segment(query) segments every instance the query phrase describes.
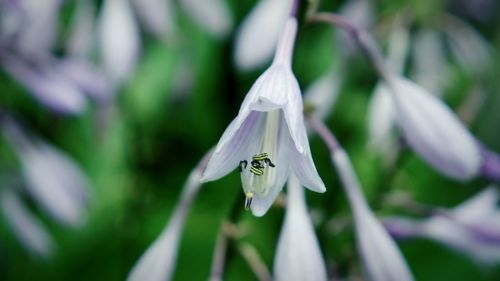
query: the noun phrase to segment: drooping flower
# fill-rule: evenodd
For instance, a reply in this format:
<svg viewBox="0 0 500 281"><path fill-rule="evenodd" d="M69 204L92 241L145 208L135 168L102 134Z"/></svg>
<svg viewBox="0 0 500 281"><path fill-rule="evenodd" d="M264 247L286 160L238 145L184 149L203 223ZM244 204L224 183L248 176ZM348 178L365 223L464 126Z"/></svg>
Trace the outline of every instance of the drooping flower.
<svg viewBox="0 0 500 281"><path fill-rule="evenodd" d="M396 110L396 122L402 131L406 141L421 157L437 170L445 175L458 180L466 180L478 175L481 164L481 157L478 143L472 135L464 126L458 118L443 102L423 88L407 79L394 75L392 82L395 92L390 91Z"/></svg>
<svg viewBox="0 0 500 281"><path fill-rule="evenodd" d="M405 52L400 52L401 56L393 56L390 51L389 62L391 66L395 63L394 69L388 69L384 67L384 82L378 86L370 112L371 131L373 142L383 146L389 139L393 121L399 127L407 144L428 163L438 171L447 176L459 180L467 180L478 175L481 163L481 157L477 141L445 103L422 87L415 83L399 75L404 65ZM391 50L393 43L403 42L408 40L391 40Z"/></svg>
<svg viewBox="0 0 500 281"><path fill-rule="evenodd" d="M260 0L256 5L242 23L237 32L234 57L236 65L243 70L249 70L260 66L271 60L274 52L278 43L279 35L287 19L293 1L289 0Z"/></svg>
<svg viewBox="0 0 500 281"><path fill-rule="evenodd" d="M304 123L302 98L298 83L291 70L291 60L294 42L297 29L297 22L295 18L289 18L286 24L272 64L257 80L245 98L237 116L228 127L222 136L210 161L203 175L203 181L215 180L227 174L238 167L241 172L242 185L247 198L247 206L250 206L254 215L259 216L264 215L282 188L291 170L297 175L301 184L314 191L321 192L325 191L325 187L317 172L312 159Z"/></svg>
<svg viewBox="0 0 500 281"><path fill-rule="evenodd" d="M54 243L51 237L42 224L29 210L26 206L24 206L17 194L9 188L3 186L0 190L0 210L3 214L13 233L25 249L29 252L43 258L48 258L52 253L54 247Z"/></svg>
<svg viewBox="0 0 500 281"><path fill-rule="evenodd" d="M500 260L500 208L497 206L500 199L500 194L497 187L491 186L454 208L449 210L441 210L436 214L427 219L418 220L405 218L395 217L387 218L384 222L387 229L395 236L401 238L411 238L420 237L434 240L454 250L472 258L475 261L482 264L497 264Z"/></svg>
<svg viewBox="0 0 500 281"><path fill-rule="evenodd" d="M131 78L135 70L140 50L140 41L138 27L130 6L129 0L105 0L101 12L98 25L100 50L104 69L110 80L118 84L122 83Z"/></svg>
<svg viewBox="0 0 500 281"><path fill-rule="evenodd" d="M202 1L194 0L181 0L180 3L187 13L194 21L213 35L219 38L226 36L230 32L233 25L233 19L226 2L221 0L206 0Z"/></svg>
<svg viewBox="0 0 500 281"><path fill-rule="evenodd" d="M384 81L379 81L376 86L370 101L368 113L368 124L370 139L370 146L385 155L390 154L396 143L396 139L393 133L395 125L396 112L389 91L391 90ZM396 21L389 37L388 48L388 63L393 71L399 74L403 72L407 56L409 44L409 29L398 21Z"/></svg>
<svg viewBox="0 0 500 281"><path fill-rule="evenodd" d="M0 51L0 57L2 61L0 65L11 77L27 88L30 94L43 105L56 112L64 114L78 114L84 111L87 106L87 101L82 90L68 79L56 69L52 63L27 63L21 56Z"/></svg>
<svg viewBox="0 0 500 281"><path fill-rule="evenodd" d="M0 11L0 39L14 42L7 42L15 44L17 52L32 56L48 53L54 46L57 38L59 13L63 1L59 0L48 0L46 1L4 1L2 9L5 9L5 14Z"/></svg>
<svg viewBox="0 0 500 281"><path fill-rule="evenodd" d="M292 174L288 180L287 197L287 209L284 223L282 228L277 247L274 265L274 280L279 281L305 281L309 280L322 281L327 281L327 273L320 247L310 218L308 213L303 190L297 178Z"/></svg>
<svg viewBox="0 0 500 281"><path fill-rule="evenodd" d="M72 227L78 227L83 223L86 215L86 209L90 195L89 181L85 175L73 160L61 151L39 139L32 140L28 138L18 125L12 120L6 120L3 124L3 131L9 143L17 154L21 164L25 185L28 192L40 206L44 210L56 220L62 224Z"/></svg>
<svg viewBox="0 0 500 281"><path fill-rule="evenodd" d="M369 280L376 281L409 281L414 279L404 259L395 242L377 219L369 207L363 196L359 182L347 155L343 149L338 149L332 153L332 159L337 169L347 195L353 213L358 247L359 252L363 262L365 271Z"/></svg>

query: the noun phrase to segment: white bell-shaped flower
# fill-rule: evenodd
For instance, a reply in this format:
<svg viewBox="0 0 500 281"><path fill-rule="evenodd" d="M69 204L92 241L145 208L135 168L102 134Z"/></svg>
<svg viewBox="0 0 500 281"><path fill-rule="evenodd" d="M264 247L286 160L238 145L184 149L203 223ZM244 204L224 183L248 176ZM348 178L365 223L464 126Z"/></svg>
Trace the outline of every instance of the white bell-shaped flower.
<svg viewBox="0 0 500 281"><path fill-rule="evenodd" d="M228 127L222 136L210 161L203 175L203 181L215 180L227 174L238 167L241 172L241 177L244 191L247 197L246 205L251 208L254 215L259 216L264 215L282 188L292 170L299 179L301 184L314 191L321 192L326 191L324 185L317 172L312 159L304 123L302 98L299 86L291 68L291 58L297 27L297 22L295 18L290 18L287 22L272 65L260 76L250 90L243 102L238 115Z"/></svg>
<svg viewBox="0 0 500 281"><path fill-rule="evenodd" d="M274 265L274 280L279 281L305 281L309 280L322 281L327 281L327 273L324 261L317 238L315 234L311 219L308 213L303 190L297 178L292 174L289 179L287 193L287 209L284 223L282 228L277 247Z"/></svg>
<svg viewBox="0 0 500 281"><path fill-rule="evenodd" d="M500 262L500 216L500 209L497 204L500 199L500 193L497 186L490 186L468 200L454 208L449 210L443 210L427 219L421 220L417 220L399 217L394 217L386 219L384 223L387 229L396 237L405 238L421 237L434 240L446 246L471 258L479 264L494 265Z"/></svg>

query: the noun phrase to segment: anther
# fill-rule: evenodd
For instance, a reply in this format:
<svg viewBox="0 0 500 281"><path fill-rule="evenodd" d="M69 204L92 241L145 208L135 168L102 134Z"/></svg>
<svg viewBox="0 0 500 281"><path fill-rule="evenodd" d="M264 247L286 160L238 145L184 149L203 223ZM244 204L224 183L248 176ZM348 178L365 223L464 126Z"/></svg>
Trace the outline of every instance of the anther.
<svg viewBox="0 0 500 281"><path fill-rule="evenodd" d="M253 197L253 193L252 192L248 192L246 193L245 204L245 209L248 210L250 209Z"/></svg>

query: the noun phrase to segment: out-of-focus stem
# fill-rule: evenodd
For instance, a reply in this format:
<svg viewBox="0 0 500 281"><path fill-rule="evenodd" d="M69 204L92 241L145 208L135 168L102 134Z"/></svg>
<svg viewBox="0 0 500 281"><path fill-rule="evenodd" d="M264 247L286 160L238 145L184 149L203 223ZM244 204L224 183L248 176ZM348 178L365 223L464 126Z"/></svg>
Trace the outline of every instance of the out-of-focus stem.
<svg viewBox="0 0 500 281"><path fill-rule="evenodd" d="M340 145L335 137L321 120L317 117L312 114L310 114L306 117L309 124L318 134L322 138L329 149L332 153L338 149L340 149Z"/></svg>
<svg viewBox="0 0 500 281"><path fill-rule="evenodd" d="M209 281L222 281L223 279L224 268L226 255L228 244L228 237L225 232L225 223L223 223L219 231L216 243L211 270Z"/></svg>
<svg viewBox="0 0 500 281"><path fill-rule="evenodd" d="M312 22L324 22L332 24L345 30L354 40L367 57L378 74L386 83L389 88L395 93L392 71L387 66L384 58L377 44L371 35L363 29L350 22L350 21L342 16L333 13L321 12L310 16L308 20Z"/></svg>
<svg viewBox="0 0 500 281"><path fill-rule="evenodd" d="M362 193L359 181L355 173L347 154L338 142L336 138L333 134L320 119L312 115L307 119L312 129L316 131L328 147L330 151L332 162L335 166L338 172L338 174L343 184L344 190L352 206L357 206L360 208L353 208L354 212L364 211L369 209Z"/></svg>
<svg viewBox="0 0 500 281"><path fill-rule="evenodd" d="M267 268L265 264L260 257L256 249L251 245L247 243L241 243L238 247L239 252L246 261L259 280L260 281L271 281L272 279L269 269Z"/></svg>

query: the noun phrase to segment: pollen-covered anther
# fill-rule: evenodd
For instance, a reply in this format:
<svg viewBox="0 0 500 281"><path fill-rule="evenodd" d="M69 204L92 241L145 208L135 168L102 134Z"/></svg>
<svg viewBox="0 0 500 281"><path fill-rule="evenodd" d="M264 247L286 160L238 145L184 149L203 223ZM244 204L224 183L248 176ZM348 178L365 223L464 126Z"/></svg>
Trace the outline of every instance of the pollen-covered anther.
<svg viewBox="0 0 500 281"><path fill-rule="evenodd" d="M253 197L253 193L252 192L248 192L246 193L245 204L245 209L248 210L250 209Z"/></svg>

